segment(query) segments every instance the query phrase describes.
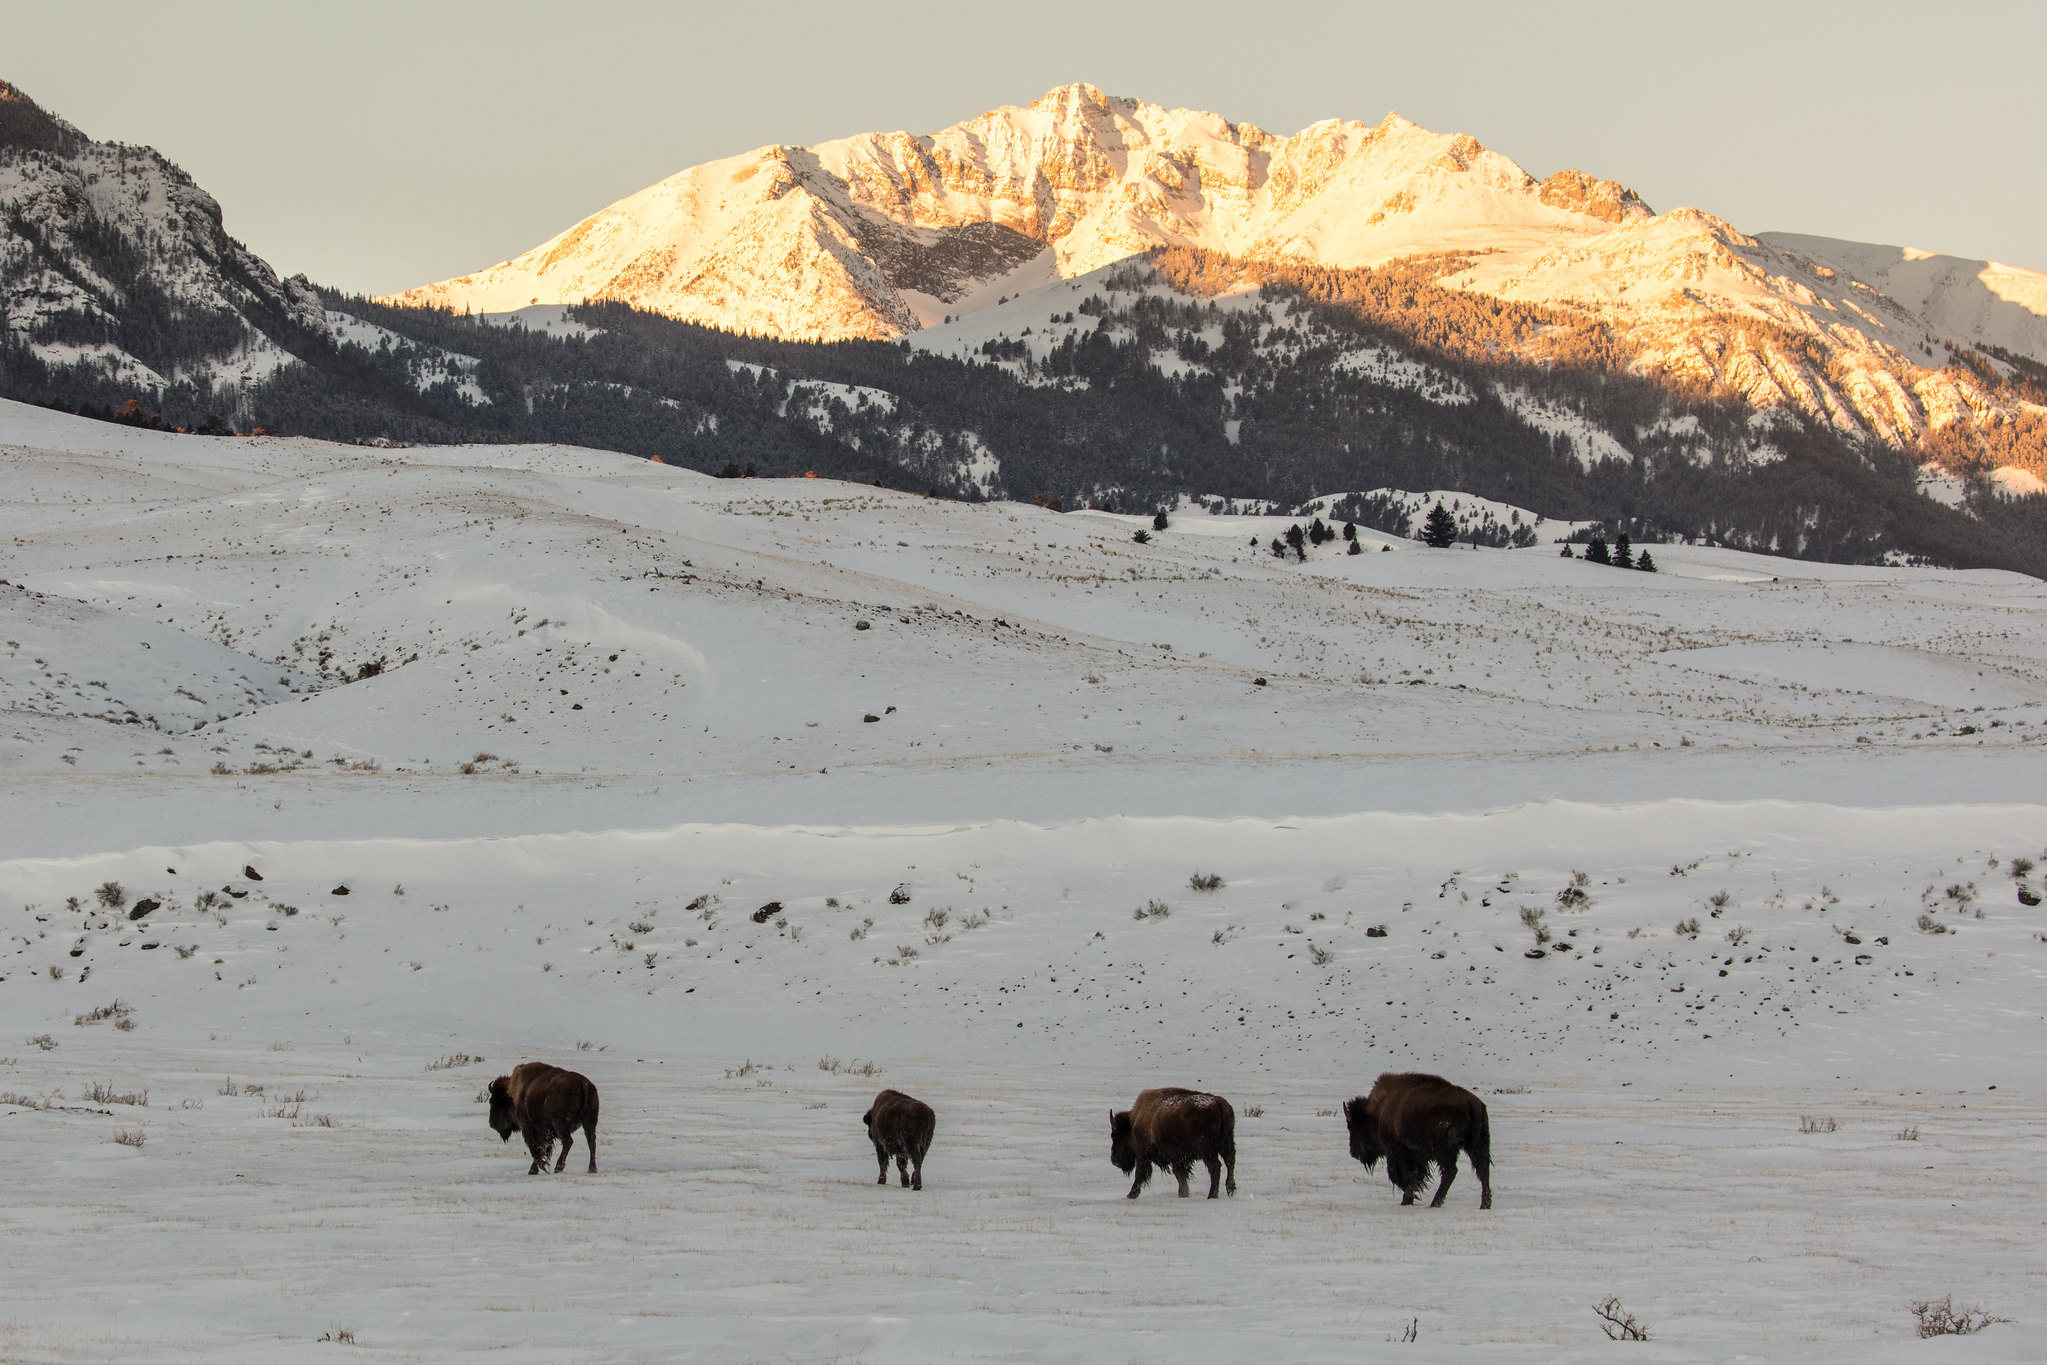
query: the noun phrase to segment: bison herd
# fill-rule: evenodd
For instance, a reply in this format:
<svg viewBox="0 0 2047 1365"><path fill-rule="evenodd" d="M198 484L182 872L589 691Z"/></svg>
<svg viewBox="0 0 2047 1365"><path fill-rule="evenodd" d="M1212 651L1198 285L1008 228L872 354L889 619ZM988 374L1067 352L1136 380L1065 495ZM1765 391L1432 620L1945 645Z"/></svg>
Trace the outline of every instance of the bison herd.
<svg viewBox="0 0 2047 1365"><path fill-rule="evenodd" d="M1441 1176L1430 1207L1441 1207L1454 1180L1460 1151L1468 1158L1481 1185L1480 1208L1491 1208L1489 1121L1485 1104L1476 1095L1435 1075L1387 1072L1378 1077L1370 1093L1343 1104L1351 1155L1371 1171L1382 1158L1403 1205L1414 1204L1434 1164ZM1134 1179L1126 1196L1136 1200L1156 1169L1172 1173L1182 1199L1190 1196L1189 1179L1197 1162L1208 1170L1210 1199L1236 1192L1235 1112L1227 1098L1195 1090L1171 1087L1144 1090L1128 1111L1111 1111L1111 1164ZM575 1129L582 1128L589 1151L588 1171L595 1173L598 1091L587 1076L531 1061L494 1080L488 1088L490 1126L506 1142L515 1131L523 1135L533 1159L528 1174L542 1173L558 1141L557 1174L565 1168ZM879 1164L879 1184L886 1186L892 1160L904 1188L922 1191L922 1165L935 1131L936 1114L928 1104L893 1089L884 1089L862 1117Z"/></svg>

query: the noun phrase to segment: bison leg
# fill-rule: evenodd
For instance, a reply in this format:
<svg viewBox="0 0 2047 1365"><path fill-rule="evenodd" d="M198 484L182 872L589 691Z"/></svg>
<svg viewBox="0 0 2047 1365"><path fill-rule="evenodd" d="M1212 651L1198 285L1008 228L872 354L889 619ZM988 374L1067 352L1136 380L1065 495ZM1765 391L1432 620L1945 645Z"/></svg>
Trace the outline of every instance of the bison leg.
<svg viewBox="0 0 2047 1365"><path fill-rule="evenodd" d="M922 1156L918 1156L914 1159L913 1174L910 1186L914 1191L922 1191L921 1164Z"/></svg>
<svg viewBox="0 0 2047 1365"><path fill-rule="evenodd" d="M1489 1176L1489 1163L1474 1157L1473 1164L1475 1173L1481 1184L1481 1209L1491 1209L1492 1203Z"/></svg>
<svg viewBox="0 0 2047 1365"><path fill-rule="evenodd" d="M1140 1155L1136 1161L1133 1183L1126 1196L1130 1199L1137 1199L1150 1178L1152 1171L1152 1163L1148 1155Z"/></svg>
<svg viewBox="0 0 2047 1365"><path fill-rule="evenodd" d="M1419 1173L1405 1154L1389 1151L1387 1155L1387 1168L1389 1179L1402 1193L1401 1205L1413 1205L1417 1192L1425 1180L1426 1174L1425 1166Z"/></svg>
<svg viewBox="0 0 2047 1365"><path fill-rule="evenodd" d="M595 1129L596 1125L595 1121L591 1120L582 1125L589 1153L588 1173L597 1173Z"/></svg>
<svg viewBox="0 0 2047 1365"><path fill-rule="evenodd" d="M561 1134L561 1143L559 1157L553 1169L555 1173L560 1173L564 1170L573 1141L573 1128L564 1128Z"/></svg>
<svg viewBox="0 0 2047 1365"><path fill-rule="evenodd" d="M524 1133L532 1158L529 1175L542 1173L543 1169L551 1157L552 1139L538 1135L529 1128Z"/></svg>
<svg viewBox="0 0 2047 1365"><path fill-rule="evenodd" d="M895 1158L901 1187L908 1189L911 1184L908 1156L898 1153Z"/></svg>
<svg viewBox="0 0 2047 1365"><path fill-rule="evenodd" d="M878 1141L874 1144L879 1166L879 1172L878 1185L887 1186L890 1160L889 1156L882 1143Z"/></svg>
<svg viewBox="0 0 2047 1365"><path fill-rule="evenodd" d="M1182 1161L1173 1166L1171 1170L1177 1181L1178 1191L1178 1196L1182 1198L1190 1198L1190 1187L1189 1183L1192 1169L1192 1162Z"/></svg>
<svg viewBox="0 0 2047 1365"><path fill-rule="evenodd" d="M1430 1205L1431 1208L1441 1208L1457 1174L1456 1155L1454 1151L1438 1163L1441 1174L1440 1182Z"/></svg>

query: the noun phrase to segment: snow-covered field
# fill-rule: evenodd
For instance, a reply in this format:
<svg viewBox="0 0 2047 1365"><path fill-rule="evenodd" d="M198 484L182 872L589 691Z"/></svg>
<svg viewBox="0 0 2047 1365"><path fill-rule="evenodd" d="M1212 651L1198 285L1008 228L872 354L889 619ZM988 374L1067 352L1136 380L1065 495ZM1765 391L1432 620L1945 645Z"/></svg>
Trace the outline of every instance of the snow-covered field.
<svg viewBox="0 0 2047 1365"><path fill-rule="evenodd" d="M2024 1359L2041 1320L2047 917L2035 906L2047 857L2047 589L2018 575L1823 566L1669 545L1646 576L1531 551L1436 551L1366 533L1370 554L1282 563L1261 549L1285 520L1187 516L1143 546L1131 518L942 502L823 481L722 481L594 451L502 448L387 450L148 434L1 405L0 784L0 1120L13 1177L0 1209L0 1359L28 1361L495 1357L537 1360L1341 1360L1399 1346L1415 1359ZM1347 1157L1338 1105L1383 1069L1437 1069L1482 1094L1493 1113L1496 1208L1481 1214L1468 1171L1439 1211L1411 1207ZM1216 1089L1238 1108L1239 1195L1182 1204L1161 1181L1133 1205L1106 1157L1106 1108L1175 1082ZM600 1174L538 1178L485 1127L482 1085L527 1057L577 1067L601 1087ZM919 1094L940 1114L923 1193L879 1188L858 1116L883 1084ZM2018 1320L1962 1342L1918 1342L1907 1303L1948 1294ZM1609 1346L1591 1307L1615 1294L1652 1329L1647 1347Z"/></svg>

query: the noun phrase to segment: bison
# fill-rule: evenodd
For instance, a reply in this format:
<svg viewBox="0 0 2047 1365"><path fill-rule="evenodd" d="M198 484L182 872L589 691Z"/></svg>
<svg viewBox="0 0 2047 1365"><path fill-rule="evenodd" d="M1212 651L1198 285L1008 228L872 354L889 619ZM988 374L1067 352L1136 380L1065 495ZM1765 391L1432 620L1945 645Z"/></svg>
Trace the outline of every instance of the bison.
<svg viewBox="0 0 2047 1365"><path fill-rule="evenodd" d="M886 1186L891 1158L897 1163L902 1187L922 1191L921 1167L935 1131L935 1114L931 1107L916 1099L893 1089L885 1089L879 1093L863 1118L879 1164L878 1184Z"/></svg>
<svg viewBox="0 0 2047 1365"><path fill-rule="evenodd" d="M584 1075L544 1063L528 1062L515 1067L510 1076L501 1076L489 1083L490 1125L505 1142L515 1132L522 1133L533 1158L528 1174L541 1173L557 1140L561 1143L560 1157L553 1169L558 1173L564 1169L577 1127L583 1130L589 1150L589 1172L596 1173L595 1132L600 1112L597 1087Z"/></svg>
<svg viewBox="0 0 2047 1365"><path fill-rule="evenodd" d="M1402 1205L1411 1205L1426 1182L1431 1162L1438 1167L1442 1176L1430 1207L1441 1207L1456 1175L1458 1152L1466 1153L1481 1184L1481 1209L1491 1208L1489 1121L1486 1106L1476 1095L1439 1077L1420 1073L1387 1073L1379 1076L1368 1096L1350 1099L1343 1105L1352 1155L1370 1171L1383 1156L1391 1183L1402 1191Z"/></svg>
<svg viewBox="0 0 2047 1365"><path fill-rule="evenodd" d="M1177 1179L1179 1197L1189 1197L1189 1178L1194 1162L1205 1163L1210 1177L1209 1199L1217 1198L1224 1168L1229 1172L1225 1189L1235 1195L1234 1108L1221 1096L1171 1086L1143 1091L1129 1111L1111 1113L1111 1162L1121 1171L1135 1176L1127 1197L1135 1200L1149 1180L1154 1167L1171 1171Z"/></svg>

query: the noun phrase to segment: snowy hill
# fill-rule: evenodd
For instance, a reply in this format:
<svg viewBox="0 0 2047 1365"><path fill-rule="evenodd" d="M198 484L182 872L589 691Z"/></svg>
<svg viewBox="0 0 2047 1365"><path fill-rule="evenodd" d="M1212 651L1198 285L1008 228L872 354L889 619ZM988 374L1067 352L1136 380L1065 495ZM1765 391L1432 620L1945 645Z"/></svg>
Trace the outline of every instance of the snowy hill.
<svg viewBox="0 0 2047 1365"><path fill-rule="evenodd" d="M0 1121L20 1188L0 1207L9 1359L162 1358L327 1359L338 1346L411 1358L1089 1358L1346 1359L1418 1323L1417 1358L1544 1361L1601 1348L1591 1305L1618 1294L1673 1358L1921 1359L1906 1303L1950 1292L2027 1322L2047 1308L2031 1266L2043 1108L2040 758L2047 739L2047 584L2013 573L1819 565L1699 546L1659 546L1654 576L1528 550L1433 550L1366 528L1367 553L1282 562L1260 549L1290 518L1185 514L1141 544L1151 518L950 501L824 479L724 479L586 448L507 446L393 448L149 433L0 402L0 782L11 818L0 829ZM1348 1157L1336 1106L1388 1068L1442 1069L1490 1107L1497 1205L1481 1214L1468 1171L1443 1210L1410 1209ZM1183 1204L1158 1184L1135 1204L1106 1158L1103 1108L1172 1082L1214 1088L1237 1103L1238 1196ZM480 1087L527 1057L576 1067L602 1087L598 1174L539 1179L485 1127ZM923 1193L877 1188L859 1114L883 1084L923 1096L940 1114ZM2022 1358L2017 1328L1995 1327L1975 1347Z"/></svg>

